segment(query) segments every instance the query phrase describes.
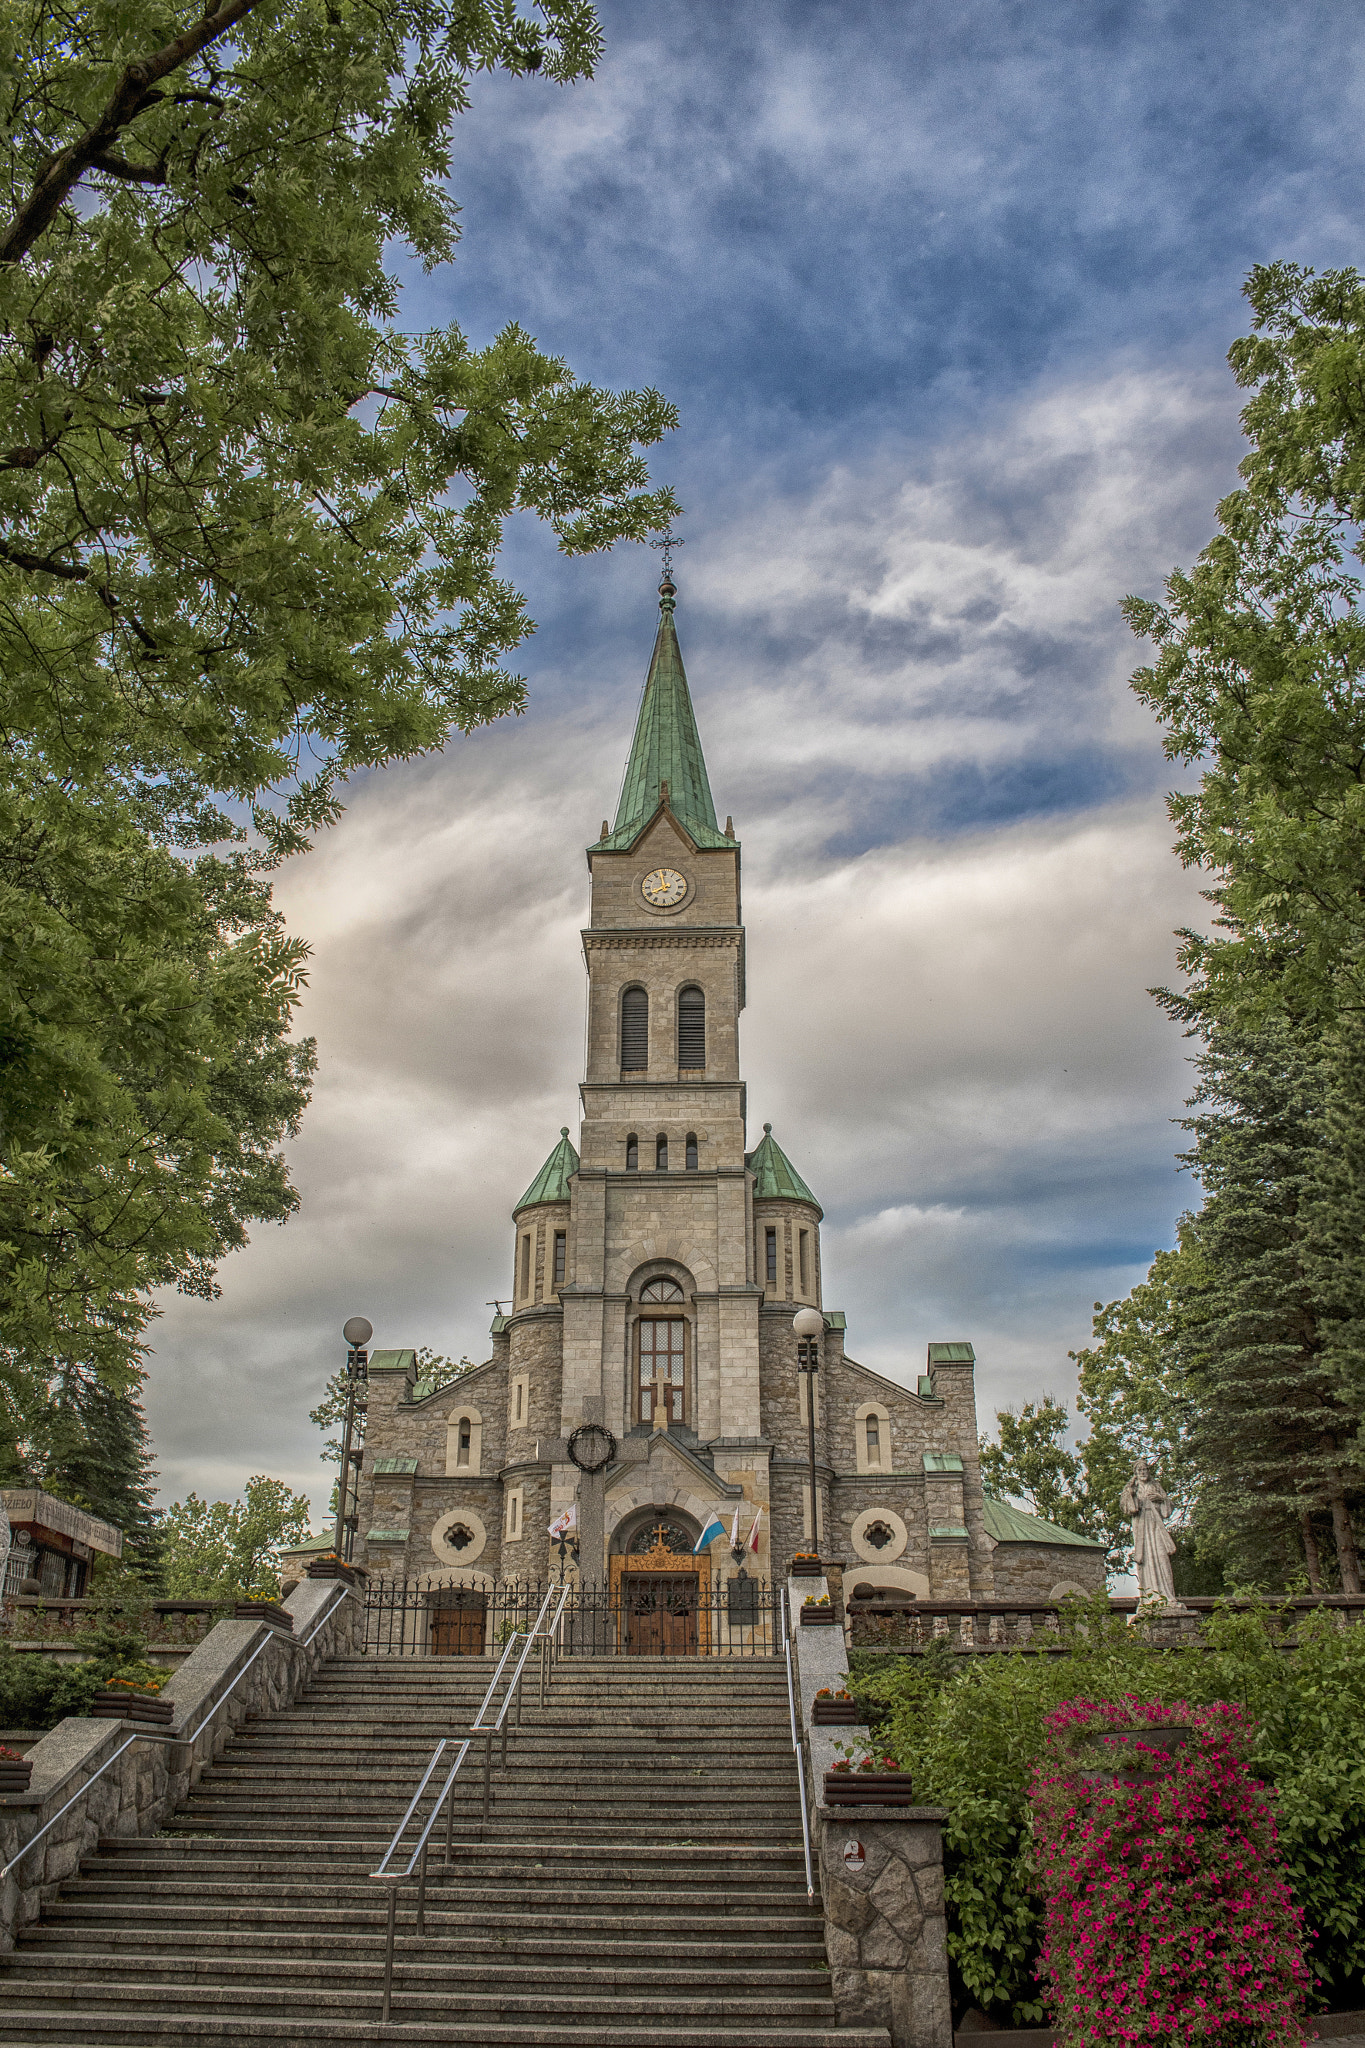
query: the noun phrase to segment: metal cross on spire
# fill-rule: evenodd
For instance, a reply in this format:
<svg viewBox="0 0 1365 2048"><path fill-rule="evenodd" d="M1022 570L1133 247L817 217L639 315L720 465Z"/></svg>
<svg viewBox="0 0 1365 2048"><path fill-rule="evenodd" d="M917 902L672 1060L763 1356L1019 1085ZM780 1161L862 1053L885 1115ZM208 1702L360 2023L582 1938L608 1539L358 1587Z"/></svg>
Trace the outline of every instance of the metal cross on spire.
<svg viewBox="0 0 1365 2048"><path fill-rule="evenodd" d="M683 537L675 535L670 532L659 539L654 540L649 543L653 548L662 550L664 575L667 580L672 581L672 551L674 547L684 545L685 541Z"/></svg>

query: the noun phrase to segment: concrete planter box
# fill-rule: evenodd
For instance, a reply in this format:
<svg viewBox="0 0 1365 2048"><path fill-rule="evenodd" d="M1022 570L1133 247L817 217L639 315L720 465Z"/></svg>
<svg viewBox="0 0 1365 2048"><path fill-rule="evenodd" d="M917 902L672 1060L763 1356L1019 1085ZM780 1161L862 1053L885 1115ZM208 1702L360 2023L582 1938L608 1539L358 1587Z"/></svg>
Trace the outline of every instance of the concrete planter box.
<svg viewBox="0 0 1365 2048"><path fill-rule="evenodd" d="M824 1777L823 1803L828 1806L910 1806L916 1803L910 1774L906 1772L851 1771L828 1771Z"/></svg>

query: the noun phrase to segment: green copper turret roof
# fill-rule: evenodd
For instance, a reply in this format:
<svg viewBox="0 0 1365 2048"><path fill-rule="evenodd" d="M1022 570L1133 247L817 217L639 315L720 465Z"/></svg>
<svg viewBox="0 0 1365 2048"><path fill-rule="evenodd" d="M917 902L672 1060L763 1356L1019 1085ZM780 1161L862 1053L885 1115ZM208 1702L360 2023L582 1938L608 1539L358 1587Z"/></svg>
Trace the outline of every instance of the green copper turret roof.
<svg viewBox="0 0 1365 2048"><path fill-rule="evenodd" d="M615 851L628 847L658 809L666 791L671 811L699 847L722 848L736 843L719 830L674 622L675 587L667 576L660 587L660 619L614 825L595 850Z"/></svg>
<svg viewBox="0 0 1365 2048"><path fill-rule="evenodd" d="M514 1213L530 1205L549 1202L567 1202L570 1198L569 1177L579 1169L579 1156L570 1141L568 1127L561 1127L560 1139L526 1192L514 1208Z"/></svg>
<svg viewBox="0 0 1365 2048"><path fill-rule="evenodd" d="M771 1135L772 1125L765 1122L763 1139L754 1151L746 1155L746 1165L756 1176L755 1199L784 1198L807 1202L818 1209L819 1203Z"/></svg>

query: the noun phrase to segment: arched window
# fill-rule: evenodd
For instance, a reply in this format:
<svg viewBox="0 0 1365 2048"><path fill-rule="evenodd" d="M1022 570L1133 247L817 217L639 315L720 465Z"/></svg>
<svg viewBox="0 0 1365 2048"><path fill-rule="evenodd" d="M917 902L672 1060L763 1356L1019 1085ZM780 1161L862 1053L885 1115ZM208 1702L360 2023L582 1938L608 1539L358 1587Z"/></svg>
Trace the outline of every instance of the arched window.
<svg viewBox="0 0 1365 2048"><path fill-rule="evenodd" d="M621 1070L634 1072L645 1071L648 1066L648 997L646 991L637 985L623 990L621 1005Z"/></svg>
<svg viewBox="0 0 1365 2048"><path fill-rule="evenodd" d="M678 1015L677 1056L679 1069L700 1070L706 1067L705 1024L705 997L700 987L688 986L681 991L678 998Z"/></svg>
<svg viewBox="0 0 1365 2048"><path fill-rule="evenodd" d="M633 1133L628 1136L626 1143L626 1171L637 1171L639 1164L639 1155L638 1136Z"/></svg>
<svg viewBox="0 0 1365 2048"><path fill-rule="evenodd" d="M698 1169L698 1147L696 1133L688 1133L686 1139L685 1162L687 1171L694 1171Z"/></svg>
<svg viewBox="0 0 1365 2048"><path fill-rule="evenodd" d="M640 1299L642 1303L655 1303L680 1301L684 1299L683 1289L674 1279L663 1277L646 1283L641 1290Z"/></svg>
<svg viewBox="0 0 1365 2048"><path fill-rule="evenodd" d="M656 1139L656 1153L655 1166L657 1171L668 1171L668 1140L666 1134L659 1134Z"/></svg>

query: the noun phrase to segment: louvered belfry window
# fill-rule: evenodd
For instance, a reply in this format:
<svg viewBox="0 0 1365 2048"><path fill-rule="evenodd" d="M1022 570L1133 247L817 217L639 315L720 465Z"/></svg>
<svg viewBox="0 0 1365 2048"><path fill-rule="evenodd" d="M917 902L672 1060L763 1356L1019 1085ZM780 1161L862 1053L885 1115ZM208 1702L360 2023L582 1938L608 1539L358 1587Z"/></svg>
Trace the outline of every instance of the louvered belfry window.
<svg viewBox="0 0 1365 2048"><path fill-rule="evenodd" d="M692 986L682 989L678 999L678 1067L685 1069L704 1069L706 1064L705 1029L705 996L700 988Z"/></svg>
<svg viewBox="0 0 1365 2048"><path fill-rule="evenodd" d="M623 992L621 1011L621 1067L623 1071L645 1071L648 1066L648 995L642 987L630 987Z"/></svg>

